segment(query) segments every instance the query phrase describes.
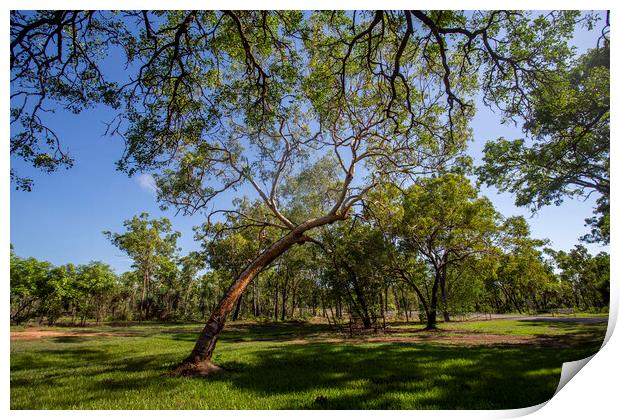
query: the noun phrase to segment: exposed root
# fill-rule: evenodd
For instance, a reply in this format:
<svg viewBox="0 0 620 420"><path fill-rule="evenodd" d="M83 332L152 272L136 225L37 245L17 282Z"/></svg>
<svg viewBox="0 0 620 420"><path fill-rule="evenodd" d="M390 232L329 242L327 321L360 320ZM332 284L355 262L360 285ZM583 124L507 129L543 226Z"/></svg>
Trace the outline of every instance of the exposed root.
<svg viewBox="0 0 620 420"><path fill-rule="evenodd" d="M212 363L209 359L201 362L195 363L191 363L185 362L181 363L168 373L168 376L175 377L205 377L220 373L225 372L225 369Z"/></svg>

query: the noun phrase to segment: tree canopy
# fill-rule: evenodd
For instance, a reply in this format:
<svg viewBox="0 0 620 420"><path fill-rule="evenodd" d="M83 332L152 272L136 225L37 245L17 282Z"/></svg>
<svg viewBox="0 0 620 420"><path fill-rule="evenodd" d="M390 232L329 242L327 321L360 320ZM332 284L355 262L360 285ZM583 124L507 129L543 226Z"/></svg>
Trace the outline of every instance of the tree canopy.
<svg viewBox="0 0 620 420"><path fill-rule="evenodd" d="M479 172L481 181L498 187L500 191L509 191L516 194L516 205L529 206L534 210L550 204L559 205L566 197L598 194L595 216L587 220L593 231L585 240L609 243L610 151L610 125L609 45L605 43L603 47L592 49L577 59L571 67L556 72L553 77L533 91L531 97L532 106L524 121L523 129L534 140L530 144L524 139L508 140L501 138L487 143L484 149L484 163Z"/></svg>

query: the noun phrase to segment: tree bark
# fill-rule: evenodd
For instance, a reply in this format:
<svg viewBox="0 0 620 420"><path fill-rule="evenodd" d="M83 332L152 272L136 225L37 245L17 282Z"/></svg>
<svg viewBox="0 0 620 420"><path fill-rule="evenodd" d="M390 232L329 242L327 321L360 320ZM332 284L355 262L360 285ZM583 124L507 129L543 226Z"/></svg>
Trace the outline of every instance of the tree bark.
<svg viewBox="0 0 620 420"><path fill-rule="evenodd" d="M257 288L256 282L253 282L252 299L253 304L252 307L254 317L258 317L259 315L258 303Z"/></svg>
<svg viewBox="0 0 620 420"><path fill-rule="evenodd" d="M432 288L430 306L427 315L427 322L426 329L436 329L437 317L438 290L440 281L440 270L436 270L434 282Z"/></svg>
<svg viewBox="0 0 620 420"><path fill-rule="evenodd" d="M243 297L243 293L242 292L237 300L237 302L234 314L233 315L232 320L235 321L238 319L242 302Z"/></svg>
<svg viewBox="0 0 620 420"><path fill-rule="evenodd" d="M228 316L237 300L254 278L273 261L297 243L302 243L310 238L304 237L304 232L315 227L333 223L338 220L342 220L345 216L334 213L325 216L307 221L297 226L287 234L271 245L249 264L228 289L224 296L219 302L200 334L190 355L175 369L174 373L183 375L188 374L207 374L220 369L214 366L210 361L218 339Z"/></svg>
<svg viewBox="0 0 620 420"><path fill-rule="evenodd" d="M286 318L286 310L288 298L288 268L287 270L287 276L284 281L281 290L282 298L281 317L281 321L284 321Z"/></svg>
<svg viewBox="0 0 620 420"><path fill-rule="evenodd" d="M144 320L145 318L145 306L147 296L147 292L149 280L149 273L148 268L146 268L143 275L143 284L141 300L140 305L140 320ZM148 311L146 315L147 317L148 315Z"/></svg>
<svg viewBox="0 0 620 420"><path fill-rule="evenodd" d="M401 289L401 292L405 317L407 323L409 322L408 303L406 298L405 293L403 289Z"/></svg>
<svg viewBox="0 0 620 420"><path fill-rule="evenodd" d="M450 319L448 307L448 303L446 285L447 270L447 266L444 264L440 270L440 285L442 298L443 312L444 322L450 322Z"/></svg>
<svg viewBox="0 0 620 420"><path fill-rule="evenodd" d="M277 321L278 319L278 298L279 300L278 293L279 293L278 290L279 279L276 279L275 282L274 301L274 320Z"/></svg>

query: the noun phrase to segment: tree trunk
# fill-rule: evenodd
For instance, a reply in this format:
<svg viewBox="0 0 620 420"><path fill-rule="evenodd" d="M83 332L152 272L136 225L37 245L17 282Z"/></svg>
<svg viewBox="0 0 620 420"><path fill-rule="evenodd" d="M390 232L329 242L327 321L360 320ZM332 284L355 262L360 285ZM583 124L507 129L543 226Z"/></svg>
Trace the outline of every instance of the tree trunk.
<svg viewBox="0 0 620 420"><path fill-rule="evenodd" d="M319 218L310 220L303 223L271 245L249 264L228 289L224 296L216 307L199 336L191 353L175 370L175 374L207 374L221 369L214 366L210 361L218 339L226 320L236 301L255 277L272 262L295 244L305 242L308 238L303 236L304 232L315 227L325 225L343 219L344 215L331 214Z"/></svg>
<svg viewBox="0 0 620 420"><path fill-rule="evenodd" d="M442 298L443 312L444 322L450 322L448 307L448 303L446 285L447 270L447 266L444 264L440 271L440 283Z"/></svg>
<svg viewBox="0 0 620 420"><path fill-rule="evenodd" d="M183 319L187 319L187 312L190 305L190 301L191 293L193 286L193 281L190 279L186 288L185 299L184 297L183 314Z"/></svg>
<svg viewBox="0 0 620 420"><path fill-rule="evenodd" d="M431 309L427 314L427 325L425 329L434 329L436 328L437 318L437 313L436 309Z"/></svg>
<svg viewBox="0 0 620 420"><path fill-rule="evenodd" d="M440 270L437 268L434 281L432 288L430 305L427 315L427 322L426 329L435 329L437 321L437 314L438 292L440 280Z"/></svg>
<svg viewBox="0 0 620 420"><path fill-rule="evenodd" d="M286 310L288 294L288 283L288 277L284 282L281 289L282 297L281 317L281 321L284 321L286 318Z"/></svg>
<svg viewBox="0 0 620 420"><path fill-rule="evenodd" d="M394 299L394 304L395 302L397 316L400 318L401 312L401 303L397 293L396 286L393 286L392 288L392 292Z"/></svg>
<svg viewBox="0 0 620 420"><path fill-rule="evenodd" d="M141 300L140 305L140 320L144 320L145 316L145 309L146 305L147 291L149 280L149 274L148 269L145 269L143 277L143 284Z"/></svg>
<svg viewBox="0 0 620 420"><path fill-rule="evenodd" d="M408 303L406 298L405 293L403 289L401 289L401 293L402 297L403 305L405 316L406 322L409 323Z"/></svg>
<svg viewBox="0 0 620 420"><path fill-rule="evenodd" d="M294 319L295 314L296 300L297 296L296 295L297 290L297 286L294 282L293 284L292 294L291 301L291 305L290 318L293 319Z"/></svg>
<svg viewBox="0 0 620 420"><path fill-rule="evenodd" d="M237 302L234 314L233 315L232 320L235 321L238 319L241 306L243 297L243 292L239 297L237 301Z"/></svg>
<svg viewBox="0 0 620 420"><path fill-rule="evenodd" d="M388 291L389 287L386 287L385 290L384 308L385 317L386 316L388 315Z"/></svg>
<svg viewBox="0 0 620 420"><path fill-rule="evenodd" d="M252 309L254 317L258 317L259 312L258 311L258 305L257 288L256 281L251 284L253 285L252 296Z"/></svg>
<svg viewBox="0 0 620 420"><path fill-rule="evenodd" d="M383 328L384 331L386 327L385 309L384 311L384 309L383 294L381 290L379 293L380 306L381 310L381 315L383 323L382 322Z"/></svg>
<svg viewBox="0 0 620 420"><path fill-rule="evenodd" d="M278 319L278 289L279 279L276 279L275 283L274 300L274 320L277 321Z"/></svg>

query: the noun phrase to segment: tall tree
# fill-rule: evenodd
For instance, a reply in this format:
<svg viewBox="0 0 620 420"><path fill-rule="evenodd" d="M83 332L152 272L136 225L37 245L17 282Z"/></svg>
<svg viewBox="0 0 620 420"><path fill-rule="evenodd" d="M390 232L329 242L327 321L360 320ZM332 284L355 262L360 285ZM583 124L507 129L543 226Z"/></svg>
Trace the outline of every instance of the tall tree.
<svg viewBox="0 0 620 420"><path fill-rule="evenodd" d="M142 281L142 290L139 308L142 319L148 318L149 312L148 296L151 277L176 253L176 242L181 233L174 231L168 218L150 219L148 212L124 221L125 233L113 233L109 231L103 231L104 235L116 246L130 257L133 261L133 265L140 274Z"/></svg>
<svg viewBox="0 0 620 420"><path fill-rule="evenodd" d="M323 275L328 281L326 282L337 292L342 293L350 304L353 312L361 321L365 329L371 328L376 322L381 309L379 299L382 290L386 288L387 280L385 273L386 262L389 245L384 239L382 232L368 223L356 219L342 224L335 229L325 230L321 237L321 246L325 252L326 265L330 269L324 270Z"/></svg>
<svg viewBox="0 0 620 420"><path fill-rule="evenodd" d="M448 173L438 177L426 178L420 180L406 191L403 198L403 217L394 227L403 251L416 253L428 264L433 277L430 294L426 297L428 310L427 319L427 328L435 328L439 296L441 297L444 317L445 321L449 321L446 281L449 267L455 263L481 253L492 252L499 237L498 221L499 215L486 197L478 197L478 192L464 175Z"/></svg>

